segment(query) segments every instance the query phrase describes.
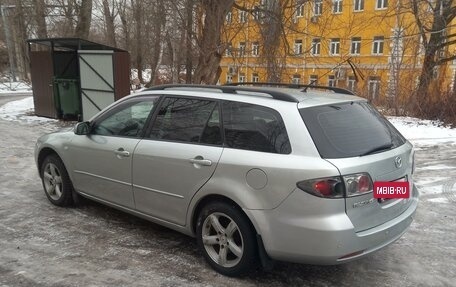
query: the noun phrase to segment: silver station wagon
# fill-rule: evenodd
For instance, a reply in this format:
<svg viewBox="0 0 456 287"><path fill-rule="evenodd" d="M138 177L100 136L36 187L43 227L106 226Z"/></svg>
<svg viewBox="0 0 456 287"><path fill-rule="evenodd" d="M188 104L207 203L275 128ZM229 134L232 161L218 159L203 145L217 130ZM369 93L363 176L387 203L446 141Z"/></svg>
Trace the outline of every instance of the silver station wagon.
<svg viewBox="0 0 456 287"><path fill-rule="evenodd" d="M194 237L209 265L224 275L237 276L256 266L268 266L275 260L314 264L337 264L363 257L392 243L403 234L411 223L418 204L418 192L412 181L414 166L414 153L412 145L374 108L365 100L341 88L291 85L251 85L211 86L175 85L158 86L121 99L100 112L88 122L78 123L73 130L49 134L37 139L35 157L46 195L53 205L70 206L81 196L100 202ZM404 199L375 199L372 184L377 181L408 181L411 188L411 197Z"/></svg>

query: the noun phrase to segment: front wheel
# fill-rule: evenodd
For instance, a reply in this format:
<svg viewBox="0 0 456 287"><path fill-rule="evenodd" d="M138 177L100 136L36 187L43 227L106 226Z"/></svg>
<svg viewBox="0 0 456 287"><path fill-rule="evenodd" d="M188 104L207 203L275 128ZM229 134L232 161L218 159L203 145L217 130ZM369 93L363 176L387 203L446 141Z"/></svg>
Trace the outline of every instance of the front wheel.
<svg viewBox="0 0 456 287"><path fill-rule="evenodd" d="M52 204L59 206L70 206L73 202L73 187L71 181L63 163L60 158L55 155L51 154L46 157L41 166L41 176L44 190L47 197Z"/></svg>
<svg viewBox="0 0 456 287"><path fill-rule="evenodd" d="M207 261L213 269L224 275L231 276L238 276L244 274L256 265L257 249L255 238L255 234L247 218L237 207L221 202L215 202L208 205L203 208L198 218L196 230L198 245Z"/></svg>

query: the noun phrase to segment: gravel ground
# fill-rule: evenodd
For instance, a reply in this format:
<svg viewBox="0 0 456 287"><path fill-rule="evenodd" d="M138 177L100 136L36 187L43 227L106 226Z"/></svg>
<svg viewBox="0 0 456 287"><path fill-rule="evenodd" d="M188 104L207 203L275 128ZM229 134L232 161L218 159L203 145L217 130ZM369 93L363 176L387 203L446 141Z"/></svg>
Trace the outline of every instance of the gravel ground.
<svg viewBox="0 0 456 287"><path fill-rule="evenodd" d="M227 278L212 271L202 258L193 239L168 229L101 205L91 202L77 208L58 208L48 202L43 192L33 159L33 149L35 141L40 135L58 129L59 124L30 124L0 120L0 286L259 286L456 286L456 172L456 145L454 141L432 145L419 146L417 150L417 166L416 179L422 195L418 211L408 232L394 244L364 259L339 266L319 266L279 263L269 272L259 270L243 278ZM0 105L18 97L4 97L0 98Z"/></svg>

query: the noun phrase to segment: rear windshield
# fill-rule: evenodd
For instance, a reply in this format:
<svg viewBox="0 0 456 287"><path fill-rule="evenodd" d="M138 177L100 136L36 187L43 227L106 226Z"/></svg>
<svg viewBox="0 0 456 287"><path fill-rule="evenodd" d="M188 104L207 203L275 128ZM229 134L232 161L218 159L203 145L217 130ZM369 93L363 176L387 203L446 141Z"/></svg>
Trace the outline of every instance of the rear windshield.
<svg viewBox="0 0 456 287"><path fill-rule="evenodd" d="M334 104L300 109L300 113L307 127L322 158L340 158L361 156L389 150L402 145L407 141L404 138L392 125L389 121L385 118L374 108L366 102L348 102L346 103Z"/></svg>

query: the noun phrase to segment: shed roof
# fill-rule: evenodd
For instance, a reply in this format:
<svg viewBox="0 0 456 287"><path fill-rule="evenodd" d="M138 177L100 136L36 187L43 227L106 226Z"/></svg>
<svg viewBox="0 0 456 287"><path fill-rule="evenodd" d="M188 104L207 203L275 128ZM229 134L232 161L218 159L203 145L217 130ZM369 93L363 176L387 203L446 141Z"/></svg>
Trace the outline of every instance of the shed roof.
<svg viewBox="0 0 456 287"><path fill-rule="evenodd" d="M79 38L45 38L43 39L28 39L27 41L30 45L31 43L36 44L48 46L52 48L61 48L75 51L78 50L110 50L118 52L127 52L121 49L97 43L87 40Z"/></svg>

